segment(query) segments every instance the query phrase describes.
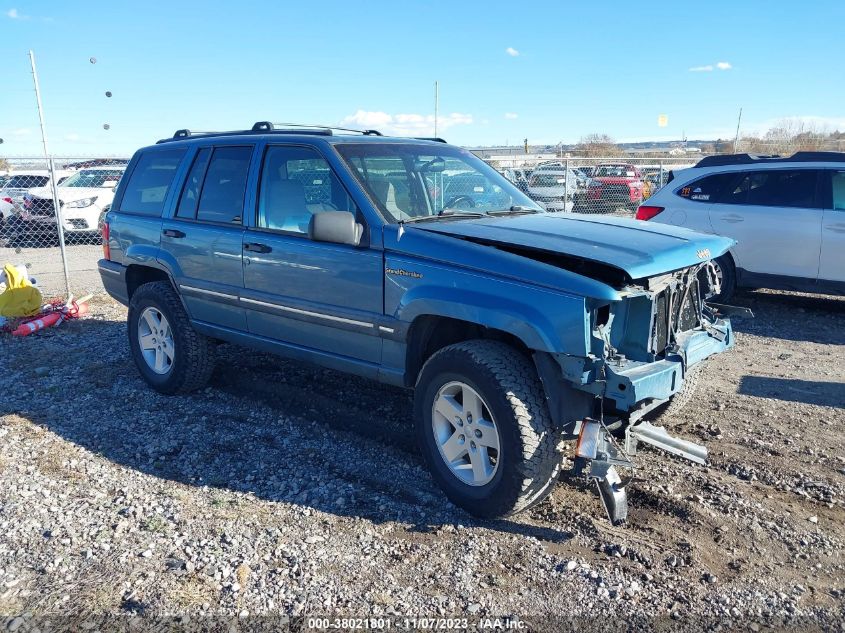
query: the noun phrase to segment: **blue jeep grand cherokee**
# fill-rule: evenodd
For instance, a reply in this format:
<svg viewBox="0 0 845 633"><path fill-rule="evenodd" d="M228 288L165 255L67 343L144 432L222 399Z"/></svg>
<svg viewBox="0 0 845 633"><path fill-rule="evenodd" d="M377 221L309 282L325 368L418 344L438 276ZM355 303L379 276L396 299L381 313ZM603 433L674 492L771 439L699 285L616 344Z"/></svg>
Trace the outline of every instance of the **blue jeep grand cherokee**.
<svg viewBox="0 0 845 633"><path fill-rule="evenodd" d="M184 130L134 154L103 224L105 258L98 263L106 291L128 307L129 349L142 377L154 389L170 395L205 386L213 370L216 343L231 342L414 389L416 435L433 477L453 502L480 517L506 516L538 503L549 493L564 460L562 439L578 440L575 464L596 480L613 520L625 518L624 488L613 466L627 465L637 437L687 457L694 447L645 422L646 415L667 408L699 362L733 345L732 328L703 300L719 289L707 262L727 251L733 241L677 228L618 218L546 213L497 172L469 152L436 139L387 138L374 131L337 135L328 129L282 129L262 121L247 131L197 134Z"/></svg>

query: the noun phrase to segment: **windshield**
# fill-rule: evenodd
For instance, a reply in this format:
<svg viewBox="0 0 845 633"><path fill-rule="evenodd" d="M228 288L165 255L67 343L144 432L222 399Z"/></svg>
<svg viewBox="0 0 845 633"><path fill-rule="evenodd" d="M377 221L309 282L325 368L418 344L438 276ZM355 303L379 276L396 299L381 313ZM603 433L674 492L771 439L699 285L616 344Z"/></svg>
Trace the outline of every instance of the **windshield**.
<svg viewBox="0 0 845 633"><path fill-rule="evenodd" d="M530 186L535 187L562 187L566 185L573 187L577 184L579 177L574 171L570 170L567 176L567 172L536 171L531 175Z"/></svg>
<svg viewBox="0 0 845 633"><path fill-rule="evenodd" d="M83 170L67 178L60 186L65 187L96 188L100 188L106 186L116 186L123 174L123 170ZM106 183L112 183L107 185Z"/></svg>
<svg viewBox="0 0 845 633"><path fill-rule="evenodd" d="M462 214L470 215L517 211L543 211L540 207L494 169L466 150L446 145L354 143L336 145L337 149L351 167L353 172L363 187L377 202L385 216L394 221Z"/></svg>
<svg viewBox="0 0 845 633"><path fill-rule="evenodd" d="M595 170L594 177L620 177L624 178L626 177L630 178L635 176L634 166L628 165L598 165Z"/></svg>

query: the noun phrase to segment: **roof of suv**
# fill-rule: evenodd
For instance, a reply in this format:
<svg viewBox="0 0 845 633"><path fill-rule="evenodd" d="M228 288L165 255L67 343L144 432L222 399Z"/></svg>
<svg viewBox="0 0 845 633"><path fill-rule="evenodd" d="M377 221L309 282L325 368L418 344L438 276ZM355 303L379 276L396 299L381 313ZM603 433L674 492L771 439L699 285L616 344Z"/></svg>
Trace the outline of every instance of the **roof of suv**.
<svg viewBox="0 0 845 633"><path fill-rule="evenodd" d="M700 160L694 167L698 168L735 165L752 165L772 163L780 165L793 162L828 162L845 163L845 152L815 151L799 151L789 157L782 157L778 155L755 155L746 153L708 156Z"/></svg>
<svg viewBox="0 0 845 633"><path fill-rule="evenodd" d="M285 136L299 141L312 140L316 137L321 137L328 142L382 142L399 143L418 142L447 143L444 139L437 137L388 137L375 130L358 130L329 126L307 125L284 123L273 123L265 121L259 121L254 124L251 129L217 132L193 132L187 129L177 130L171 138L159 140L156 144L165 144L188 141L199 141L210 138L233 138L249 137L252 141L256 138ZM335 129L343 134L335 134Z"/></svg>

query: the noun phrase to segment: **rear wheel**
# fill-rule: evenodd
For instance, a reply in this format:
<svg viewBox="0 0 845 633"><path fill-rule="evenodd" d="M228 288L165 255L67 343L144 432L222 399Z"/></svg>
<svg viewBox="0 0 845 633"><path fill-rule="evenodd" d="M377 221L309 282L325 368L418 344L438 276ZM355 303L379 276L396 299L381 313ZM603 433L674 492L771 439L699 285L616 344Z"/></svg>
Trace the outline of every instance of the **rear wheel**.
<svg viewBox="0 0 845 633"><path fill-rule="evenodd" d="M523 355L501 342L475 340L449 346L437 352L427 361L418 378L415 394L415 413L418 441L433 477L452 502L474 515L485 518L503 517L522 511L542 501L551 491L561 464L561 458L556 449L558 435L552 427L540 382L532 365Z"/></svg>
<svg viewBox="0 0 845 633"><path fill-rule="evenodd" d="M131 296L128 313L128 332L131 355L143 379L154 389L164 394L186 393L203 387L210 378L214 365L214 355L211 340L194 330L178 296L169 282L159 281L141 285Z"/></svg>

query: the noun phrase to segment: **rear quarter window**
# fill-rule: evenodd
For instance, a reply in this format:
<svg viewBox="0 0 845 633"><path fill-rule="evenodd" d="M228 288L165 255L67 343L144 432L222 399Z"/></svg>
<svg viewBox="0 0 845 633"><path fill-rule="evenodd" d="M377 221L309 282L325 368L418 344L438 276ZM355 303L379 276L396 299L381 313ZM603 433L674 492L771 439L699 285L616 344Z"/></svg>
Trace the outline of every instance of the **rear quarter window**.
<svg viewBox="0 0 845 633"><path fill-rule="evenodd" d="M680 197L689 200L700 202L716 202L720 195L737 176L735 172L729 173L713 174L700 178L677 189L675 193Z"/></svg>
<svg viewBox="0 0 845 633"><path fill-rule="evenodd" d="M119 211L134 214L150 216L161 216L167 196L180 163L185 154L185 149L170 149L166 150L152 150L144 153L138 160L127 182L120 204Z"/></svg>

